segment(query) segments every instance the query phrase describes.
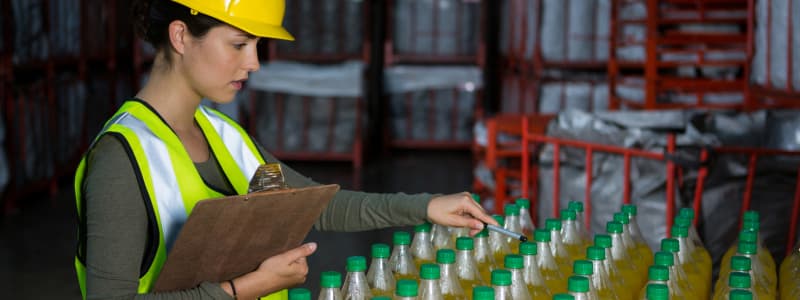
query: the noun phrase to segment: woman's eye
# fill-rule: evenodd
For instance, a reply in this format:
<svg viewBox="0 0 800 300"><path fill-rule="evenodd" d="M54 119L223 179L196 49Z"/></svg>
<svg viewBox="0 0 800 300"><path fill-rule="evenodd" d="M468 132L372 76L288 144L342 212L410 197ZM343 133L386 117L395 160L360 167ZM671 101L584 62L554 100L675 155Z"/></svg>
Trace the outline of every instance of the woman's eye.
<svg viewBox="0 0 800 300"><path fill-rule="evenodd" d="M245 47L246 45L246 43L241 43L237 44L234 44L234 48L238 50L239 50Z"/></svg>

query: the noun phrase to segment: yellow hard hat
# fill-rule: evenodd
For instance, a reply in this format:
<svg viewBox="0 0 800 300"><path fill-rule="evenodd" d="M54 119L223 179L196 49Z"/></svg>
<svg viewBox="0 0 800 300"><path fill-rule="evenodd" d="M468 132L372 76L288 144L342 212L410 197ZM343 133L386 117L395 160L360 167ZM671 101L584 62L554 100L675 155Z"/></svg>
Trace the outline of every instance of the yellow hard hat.
<svg viewBox="0 0 800 300"><path fill-rule="evenodd" d="M212 17L242 30L255 36L294 41L294 37L282 27L282 22L285 9L285 4L284 0L172 0L189 8L194 12L198 12Z"/></svg>

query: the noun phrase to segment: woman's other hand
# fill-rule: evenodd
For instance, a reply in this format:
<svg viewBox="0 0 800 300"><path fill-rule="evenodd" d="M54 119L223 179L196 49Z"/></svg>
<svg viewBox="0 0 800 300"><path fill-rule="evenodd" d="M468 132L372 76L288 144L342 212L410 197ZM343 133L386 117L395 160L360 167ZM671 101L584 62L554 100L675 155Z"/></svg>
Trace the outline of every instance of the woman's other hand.
<svg viewBox="0 0 800 300"><path fill-rule="evenodd" d="M453 194L436 197L429 202L427 209L428 218L431 222L446 226L470 228L470 236L474 235L481 231L484 227L483 223L497 225L497 222L490 216L486 212L481 205L474 201L470 194L466 192Z"/></svg>
<svg viewBox="0 0 800 300"><path fill-rule="evenodd" d="M256 270L233 280L237 293L237 299L252 299L279 291L305 282L308 271L308 267L306 257L314 253L317 247L317 243L308 243L298 247L268 258L262 262ZM220 285L233 297L233 292L228 282L224 282Z"/></svg>

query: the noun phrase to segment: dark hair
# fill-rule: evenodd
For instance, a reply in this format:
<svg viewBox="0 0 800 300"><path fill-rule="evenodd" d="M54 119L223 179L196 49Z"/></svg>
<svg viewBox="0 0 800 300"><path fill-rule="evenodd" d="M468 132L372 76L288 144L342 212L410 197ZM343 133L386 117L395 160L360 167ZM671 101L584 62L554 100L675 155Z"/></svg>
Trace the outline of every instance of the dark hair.
<svg viewBox="0 0 800 300"><path fill-rule="evenodd" d="M189 8L171 0L133 0L131 4L131 17L135 34L142 39L150 44L157 50L166 49L169 45L168 27L170 23L176 20L180 20L186 24L191 35L197 38L201 38L206 35L209 30L224 23L212 17L199 13L192 15ZM171 59L167 50L165 57L168 61Z"/></svg>

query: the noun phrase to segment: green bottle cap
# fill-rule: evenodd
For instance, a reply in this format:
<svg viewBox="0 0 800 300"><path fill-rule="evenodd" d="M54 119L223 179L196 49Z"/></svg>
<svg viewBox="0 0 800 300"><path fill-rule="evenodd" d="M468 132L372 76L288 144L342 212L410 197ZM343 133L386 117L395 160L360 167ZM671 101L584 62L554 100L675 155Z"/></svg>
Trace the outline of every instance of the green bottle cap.
<svg viewBox="0 0 800 300"><path fill-rule="evenodd" d="M745 229L740 232L739 239L740 241L744 241L756 243L758 234L757 231L756 231L749 229Z"/></svg>
<svg viewBox="0 0 800 300"><path fill-rule="evenodd" d="M596 246L606 249L607 248L611 248L612 246L612 240L610 236L611 235L603 234L596 234L595 237L594 242Z"/></svg>
<svg viewBox="0 0 800 300"><path fill-rule="evenodd" d="M506 216L519 216L519 214L520 210L518 205L509 203L505 205L504 212Z"/></svg>
<svg viewBox="0 0 800 300"><path fill-rule="evenodd" d="M745 220L744 222L743 220L742 229L744 230L748 230L759 231L760 227L760 222L757 220Z"/></svg>
<svg viewBox="0 0 800 300"><path fill-rule="evenodd" d="M658 266L662 266L669 267L674 266L675 262L674 260L674 256L672 252L664 251L660 251L655 254L654 259L654 264Z"/></svg>
<svg viewBox="0 0 800 300"><path fill-rule="evenodd" d="M441 273L439 265L435 264L427 263L421 266L420 274L420 278L426 280L436 280L440 279Z"/></svg>
<svg viewBox="0 0 800 300"><path fill-rule="evenodd" d="M751 260L749 257L743 256L733 256L731 259L731 269L732 271L736 271L749 272L751 269Z"/></svg>
<svg viewBox="0 0 800 300"><path fill-rule="evenodd" d="M456 241L456 249L459 250L474 250L474 239L470 237L458 237Z"/></svg>
<svg viewBox="0 0 800 300"><path fill-rule="evenodd" d="M652 283L647 285L646 290L647 300L669 300L669 290L667 285L663 284L654 284Z"/></svg>
<svg viewBox="0 0 800 300"><path fill-rule="evenodd" d="M387 296L374 296L376 297L372 297L371 300L391 300L391 298Z"/></svg>
<svg viewBox="0 0 800 300"><path fill-rule="evenodd" d="M376 243L371 246L371 254L373 258L389 258L390 256L390 248L388 245L380 243Z"/></svg>
<svg viewBox="0 0 800 300"><path fill-rule="evenodd" d="M530 201L527 199L523 198L519 198L514 202L521 208L530 209Z"/></svg>
<svg viewBox="0 0 800 300"><path fill-rule="evenodd" d="M418 293L418 285L416 280L406 279L399 279L396 283L396 295L400 297L417 297Z"/></svg>
<svg viewBox="0 0 800 300"><path fill-rule="evenodd" d="M426 232L430 232L432 227L432 224L426 222L415 226L414 229L415 233Z"/></svg>
<svg viewBox="0 0 800 300"><path fill-rule="evenodd" d="M561 220L572 220L572 221L576 220L577 216L576 212L575 210L567 209L563 209L565 210L561 210Z"/></svg>
<svg viewBox="0 0 800 300"><path fill-rule="evenodd" d="M673 238L666 238L661 240L661 250L673 253L676 253L680 251L680 245L678 240Z"/></svg>
<svg viewBox="0 0 800 300"><path fill-rule="evenodd" d="M342 279L340 273L335 271L326 271L321 273L321 281L320 288L340 288L342 283L341 281Z"/></svg>
<svg viewBox="0 0 800 300"><path fill-rule="evenodd" d="M410 245L411 241L410 234L407 232L401 231L397 231L393 233L393 244L396 245Z"/></svg>
<svg viewBox="0 0 800 300"><path fill-rule="evenodd" d="M522 255L537 255L538 252L536 244L532 242L521 242L519 248L519 254Z"/></svg>
<svg viewBox="0 0 800 300"><path fill-rule="evenodd" d="M553 296L553 300L573 300L575 299L573 295L568 294L564 293L560 293L562 294L557 294Z"/></svg>
<svg viewBox="0 0 800 300"><path fill-rule="evenodd" d="M648 279L652 281L665 281L669 280L669 269L666 267L662 265L654 265L649 267L648 272Z"/></svg>
<svg viewBox="0 0 800 300"><path fill-rule="evenodd" d="M754 221L759 222L760 220L759 214L757 211L751 210L749 210L744 213L743 218L744 221Z"/></svg>
<svg viewBox="0 0 800 300"><path fill-rule="evenodd" d="M628 215L624 213L620 212L619 213L615 213L613 216L613 220L622 224L625 225L629 224L630 222Z"/></svg>
<svg viewBox="0 0 800 300"><path fill-rule="evenodd" d="M691 208L681 208L679 212L679 215L682 216L687 216L691 218L692 219L694 218L695 214L694 210Z"/></svg>
<svg viewBox="0 0 800 300"><path fill-rule="evenodd" d="M471 194L473 201L475 201L475 202L480 204L481 203L481 199L479 195L474 193Z"/></svg>
<svg viewBox="0 0 800 300"><path fill-rule="evenodd" d="M347 258L346 264L346 268L347 272L364 272L366 269L366 258L363 256L351 256Z"/></svg>
<svg viewBox="0 0 800 300"><path fill-rule="evenodd" d="M551 240L550 233L548 230L544 229L536 229L534 232L534 241L539 242L550 242Z"/></svg>
<svg viewBox="0 0 800 300"><path fill-rule="evenodd" d="M751 300L753 299L753 295L751 291L745 290L732 290L729 295L729 299L732 300Z"/></svg>
<svg viewBox="0 0 800 300"><path fill-rule="evenodd" d="M570 201L568 205L568 209L572 209L579 213L582 213L584 210L584 206L582 202L576 201Z"/></svg>
<svg viewBox="0 0 800 300"><path fill-rule="evenodd" d="M675 237L683 238L688 237L688 227L675 224L675 225L672 226L671 233L672 236Z"/></svg>
<svg viewBox="0 0 800 300"><path fill-rule="evenodd" d="M441 249L437 251L436 260L437 258L437 263L442 264L451 264L455 263L455 254L454 250L450 249Z"/></svg>
<svg viewBox="0 0 800 300"><path fill-rule="evenodd" d="M310 290L303 288L294 288L290 290L289 291L288 296L289 300L311 300L311 294Z"/></svg>
<svg viewBox="0 0 800 300"><path fill-rule="evenodd" d="M562 224L560 220L558 219L554 219L550 218L552 219L546 219L545 223L545 227L548 231L552 231L556 230L560 231L562 228Z"/></svg>
<svg viewBox="0 0 800 300"><path fill-rule="evenodd" d="M619 234L623 232L623 224L617 221L609 221L606 228L608 233L611 234Z"/></svg>
<svg viewBox="0 0 800 300"><path fill-rule="evenodd" d="M494 300L495 296L494 295L494 290L492 287L484 286L476 286L473 290L473 300Z"/></svg>
<svg viewBox="0 0 800 300"><path fill-rule="evenodd" d="M636 216L638 212L637 206L632 204L626 204L622 206L622 212L630 216Z"/></svg>
<svg viewBox="0 0 800 300"><path fill-rule="evenodd" d="M475 238L482 237L488 237L489 233L488 234L488 229L485 228L479 232L475 235Z"/></svg>
<svg viewBox="0 0 800 300"><path fill-rule="evenodd" d="M498 224L499 226L503 227L505 224L505 217L501 215L492 215L492 216Z"/></svg>
<svg viewBox="0 0 800 300"><path fill-rule="evenodd" d="M731 272L729 279L729 287L734 288L746 289L751 287L751 278L748 273L740 272Z"/></svg>
<svg viewBox="0 0 800 300"><path fill-rule="evenodd" d="M737 252L740 254L751 255L755 255L757 251L757 244L753 242L741 241L739 241Z"/></svg>
<svg viewBox="0 0 800 300"><path fill-rule="evenodd" d="M511 284L511 275L510 271L502 269L496 269L491 272L491 281L492 285L497 286L510 286Z"/></svg>
<svg viewBox="0 0 800 300"><path fill-rule="evenodd" d="M604 248L597 246L589 246L591 247L587 247L586 254L588 259L596 261L600 260L604 260L606 259L605 250Z"/></svg>
<svg viewBox="0 0 800 300"><path fill-rule="evenodd" d="M522 256L520 255L508 254L510 255L506 255L504 261L504 265L506 269L520 269L524 268L524 261Z"/></svg>
<svg viewBox="0 0 800 300"><path fill-rule="evenodd" d="M677 216L675 219L675 224L679 225L680 226L691 227L692 223L692 218L687 216Z"/></svg>
<svg viewBox="0 0 800 300"><path fill-rule="evenodd" d="M591 261L585 260L575 260L573 264L573 271L575 275L579 275L588 276L593 274L593 265Z"/></svg>
<svg viewBox="0 0 800 300"><path fill-rule="evenodd" d="M580 293L584 293L589 291L589 281L587 277L581 276L573 276L568 277L568 291L573 292Z"/></svg>

